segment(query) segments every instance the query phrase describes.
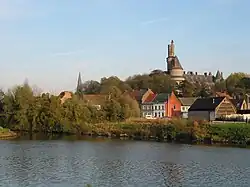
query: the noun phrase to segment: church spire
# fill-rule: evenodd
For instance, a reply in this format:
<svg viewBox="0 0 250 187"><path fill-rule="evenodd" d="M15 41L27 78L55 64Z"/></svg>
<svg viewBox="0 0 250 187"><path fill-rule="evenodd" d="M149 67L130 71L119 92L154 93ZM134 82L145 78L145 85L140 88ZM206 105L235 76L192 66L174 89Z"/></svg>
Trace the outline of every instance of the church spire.
<svg viewBox="0 0 250 187"><path fill-rule="evenodd" d="M82 84L81 73L79 72L77 83L77 85L76 92L81 93L83 91L82 88Z"/></svg>

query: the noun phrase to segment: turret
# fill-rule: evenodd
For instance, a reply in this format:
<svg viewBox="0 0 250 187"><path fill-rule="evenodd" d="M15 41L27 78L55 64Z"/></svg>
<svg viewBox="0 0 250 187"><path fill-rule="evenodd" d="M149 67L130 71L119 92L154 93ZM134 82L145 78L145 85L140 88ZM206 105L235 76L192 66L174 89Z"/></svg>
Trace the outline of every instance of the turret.
<svg viewBox="0 0 250 187"><path fill-rule="evenodd" d="M174 47L174 42L172 39L171 42L168 46L168 57L174 57L174 51L175 45Z"/></svg>

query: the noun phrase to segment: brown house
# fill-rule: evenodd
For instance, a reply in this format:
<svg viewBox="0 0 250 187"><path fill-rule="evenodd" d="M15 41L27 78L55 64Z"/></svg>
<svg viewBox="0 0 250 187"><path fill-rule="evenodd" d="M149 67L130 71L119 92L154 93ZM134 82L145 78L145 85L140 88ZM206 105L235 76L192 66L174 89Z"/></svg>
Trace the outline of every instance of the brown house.
<svg viewBox="0 0 250 187"><path fill-rule="evenodd" d="M224 117L227 115L236 114L237 112L235 105L231 102L231 100L226 97L213 97L209 98L198 98L191 106L188 111L188 118L196 120L203 120L212 121L217 119L218 118Z"/></svg>

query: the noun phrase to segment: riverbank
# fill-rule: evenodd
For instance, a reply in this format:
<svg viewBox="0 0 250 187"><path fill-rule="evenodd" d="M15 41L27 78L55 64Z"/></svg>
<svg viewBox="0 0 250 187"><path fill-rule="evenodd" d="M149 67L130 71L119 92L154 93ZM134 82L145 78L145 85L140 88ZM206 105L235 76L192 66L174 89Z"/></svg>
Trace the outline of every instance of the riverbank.
<svg viewBox="0 0 250 187"><path fill-rule="evenodd" d="M139 140L147 140L166 141L170 142L193 143L198 143L213 144L218 143L223 144L250 145L250 124L242 123L225 123L211 124L203 121L195 122L188 120L181 119L165 120L146 120L139 119L135 120L128 120L124 122L110 123L101 123L97 124L85 125L85 129L81 130L81 135L96 136L116 137L121 138L127 138Z"/></svg>
<svg viewBox="0 0 250 187"><path fill-rule="evenodd" d="M17 133L14 132L9 129L0 127L0 140L5 139L9 139L16 138L17 137Z"/></svg>
<svg viewBox="0 0 250 187"><path fill-rule="evenodd" d="M93 137L102 137L117 138L137 140L148 140L166 142L186 143L209 144L215 144L236 145L245 146L250 145L250 124L242 123L224 123L212 124L202 121L193 121L182 119L171 119L173 120L162 119L154 120L140 119L132 119L121 122L108 122L93 124L84 124L80 125L77 132L69 130L55 131L46 132L45 133L62 135L63 134Z"/></svg>

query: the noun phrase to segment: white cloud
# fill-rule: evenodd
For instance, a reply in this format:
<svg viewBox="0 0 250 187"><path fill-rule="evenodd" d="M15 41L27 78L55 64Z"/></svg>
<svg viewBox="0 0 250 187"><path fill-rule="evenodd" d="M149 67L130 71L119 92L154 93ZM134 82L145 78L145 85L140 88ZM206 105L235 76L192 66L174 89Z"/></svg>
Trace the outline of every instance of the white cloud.
<svg viewBox="0 0 250 187"><path fill-rule="evenodd" d="M77 54L84 52L84 50L82 49L73 51L61 52L52 54L52 56L67 56Z"/></svg>
<svg viewBox="0 0 250 187"><path fill-rule="evenodd" d="M141 25L147 25L156 23L166 21L169 19L166 17L161 17L163 18L153 19L155 20L150 20L142 22L141 21Z"/></svg>

